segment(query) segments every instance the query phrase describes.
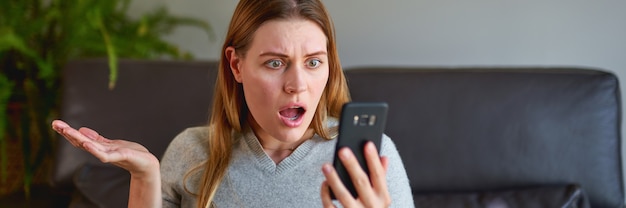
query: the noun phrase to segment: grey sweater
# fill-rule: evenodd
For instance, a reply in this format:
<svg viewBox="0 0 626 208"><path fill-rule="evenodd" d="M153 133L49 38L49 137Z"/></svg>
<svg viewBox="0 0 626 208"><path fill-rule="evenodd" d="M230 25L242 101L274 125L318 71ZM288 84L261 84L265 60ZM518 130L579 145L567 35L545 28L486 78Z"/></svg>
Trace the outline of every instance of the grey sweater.
<svg viewBox="0 0 626 208"><path fill-rule="evenodd" d="M242 207L322 207L320 195L321 184L325 179L321 169L323 163L332 163L336 140L326 140L316 135L299 146L293 153L278 164L274 163L264 152L254 133L250 132L235 136L233 155L227 174L219 187L214 199L214 204L219 208ZM183 181L187 172L207 159L207 137L209 129L205 127L196 127L187 129L178 135L169 145L161 161L161 170L163 207L196 207L196 197L186 191L183 182L187 182L186 189L196 194L201 176L202 170L196 172ZM387 156L389 160L387 176L387 184L392 200L392 207L413 207L413 201L408 179L403 164L395 146L391 139L384 135L381 146L381 155Z"/></svg>

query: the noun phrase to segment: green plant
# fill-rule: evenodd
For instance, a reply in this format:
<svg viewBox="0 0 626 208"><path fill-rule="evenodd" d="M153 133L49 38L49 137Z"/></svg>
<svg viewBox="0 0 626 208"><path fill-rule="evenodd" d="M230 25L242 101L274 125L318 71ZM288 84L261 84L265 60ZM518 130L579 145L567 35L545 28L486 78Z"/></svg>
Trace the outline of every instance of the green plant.
<svg viewBox="0 0 626 208"><path fill-rule="evenodd" d="M117 78L117 58L155 58L170 57L176 59L192 59L190 54L182 51L174 45L165 41L162 36L173 31L176 27L185 25L199 28L208 33L207 37L212 38L212 31L209 25L204 21L192 18L173 16L163 6L138 18L131 18L127 13L131 0L2 0L0 6L0 168L3 182L7 180L7 140L12 139L21 140L24 163L24 190L27 196L34 174L42 165L45 158L51 156L56 135L50 130L49 123L58 115L59 100L60 72L67 61L78 58L108 56L110 72L108 87L112 89Z"/></svg>

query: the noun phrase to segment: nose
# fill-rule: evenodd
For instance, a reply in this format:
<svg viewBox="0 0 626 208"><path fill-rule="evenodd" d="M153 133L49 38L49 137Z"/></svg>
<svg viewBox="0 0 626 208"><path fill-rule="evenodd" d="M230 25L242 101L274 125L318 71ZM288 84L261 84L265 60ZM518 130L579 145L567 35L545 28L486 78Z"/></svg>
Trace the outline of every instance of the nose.
<svg viewBox="0 0 626 208"><path fill-rule="evenodd" d="M293 65L290 67L285 71L285 75L284 90L286 93L293 94L302 92L306 90L306 73L304 68L299 66L293 66Z"/></svg>

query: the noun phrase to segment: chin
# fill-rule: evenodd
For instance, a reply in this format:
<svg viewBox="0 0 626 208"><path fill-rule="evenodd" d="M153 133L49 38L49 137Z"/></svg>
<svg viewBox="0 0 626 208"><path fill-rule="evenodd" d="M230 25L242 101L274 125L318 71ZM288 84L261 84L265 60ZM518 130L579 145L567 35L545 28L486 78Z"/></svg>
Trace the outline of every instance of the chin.
<svg viewBox="0 0 626 208"><path fill-rule="evenodd" d="M280 131L275 133L277 133L275 138L280 138L279 140L283 141L284 142L293 142L301 140L306 133L308 129L308 128L299 127L297 128L291 128L279 130Z"/></svg>
<svg viewBox="0 0 626 208"><path fill-rule="evenodd" d="M309 129L312 129L312 118L305 118L306 120L298 126L296 127L290 127L284 126L277 131L274 137L275 138L284 142L293 142L301 140L307 133Z"/></svg>

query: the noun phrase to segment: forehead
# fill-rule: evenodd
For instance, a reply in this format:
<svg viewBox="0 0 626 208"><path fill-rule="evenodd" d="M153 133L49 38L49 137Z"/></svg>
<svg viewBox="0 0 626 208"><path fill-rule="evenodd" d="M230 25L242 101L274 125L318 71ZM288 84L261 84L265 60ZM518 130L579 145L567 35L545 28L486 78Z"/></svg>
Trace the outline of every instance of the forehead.
<svg viewBox="0 0 626 208"><path fill-rule="evenodd" d="M310 51L314 50L319 51L327 51L327 38L319 25L312 21L301 19L280 19L278 20L270 20L262 24L257 30L254 35L251 47L250 49L263 50L274 50L289 51L299 49Z"/></svg>

